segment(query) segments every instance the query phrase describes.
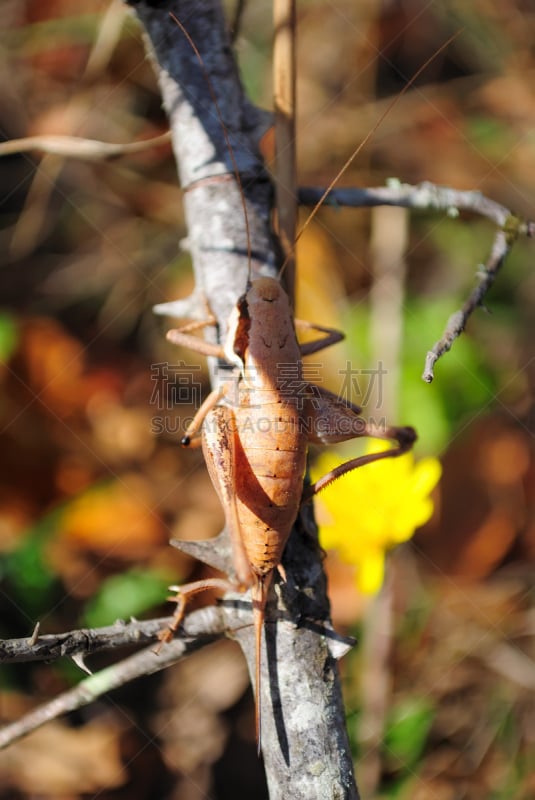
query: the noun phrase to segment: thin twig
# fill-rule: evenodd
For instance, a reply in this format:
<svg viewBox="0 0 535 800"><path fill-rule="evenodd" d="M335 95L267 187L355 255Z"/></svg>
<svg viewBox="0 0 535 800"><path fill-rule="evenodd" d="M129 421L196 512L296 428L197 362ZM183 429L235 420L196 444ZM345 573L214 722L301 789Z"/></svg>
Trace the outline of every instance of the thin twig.
<svg viewBox="0 0 535 800"><path fill-rule="evenodd" d="M511 211L500 204L487 198L478 191L468 191L456 190L446 186L439 186L427 181L416 185L402 183L395 179L391 179L386 186L367 188L334 188L329 194L325 202L325 206L344 207L372 207L382 205L399 206L417 210L432 211L445 211L453 216L462 210L472 212L488 218L498 226L503 227L511 215ZM300 187L298 196L300 205L314 206L326 190L320 187Z"/></svg>
<svg viewBox="0 0 535 800"><path fill-rule="evenodd" d="M175 663L184 656L220 638L226 628L225 618L218 608L210 607L193 612L186 618L180 637L173 640L155 652L153 648L145 649L84 679L76 686L35 709L18 720L3 727L0 731L0 749L4 748L46 723L66 713L89 704L105 693L119 687L136 678L157 672ZM152 624L160 624L166 620L153 620Z"/></svg>
<svg viewBox="0 0 535 800"><path fill-rule="evenodd" d="M297 222L296 177L296 136L295 127L296 105L296 19L295 0L275 0L273 7L274 33L273 52L273 95L275 122L275 182L278 235L281 243L285 266L285 286L293 304L295 277L295 238Z"/></svg>
<svg viewBox="0 0 535 800"><path fill-rule="evenodd" d="M508 230L498 230L495 237L489 258L485 264L480 265L477 275L479 281L460 310L451 315L442 336L427 353L424 370L422 377L425 382L431 383L434 377L434 365L440 357L449 351L454 341L464 331L467 321L475 309L483 304L483 300L493 283L511 249L514 242L519 234L520 225L526 227L524 223L517 222L516 232L512 232L512 227Z"/></svg>
<svg viewBox="0 0 535 800"><path fill-rule="evenodd" d="M140 645L156 640L159 632L171 623L172 617L144 621L132 620L128 622L119 620L110 626L93 629L81 629L58 634L36 635L35 631L30 638L9 639L0 641L0 664L29 662L34 661L52 661L60 657L77 655L85 656L101 651L115 649L131 645Z"/></svg>
<svg viewBox="0 0 535 800"><path fill-rule="evenodd" d="M462 333L471 314L483 301L517 238L521 236L535 237L535 223L518 218L510 210L486 197L477 191L460 191L426 182L414 186L393 181L387 186L367 189L353 188L332 190L327 200L327 204L338 206L371 207L383 205L396 206L428 211L445 211L452 216L458 215L459 211L468 211L490 219L498 228L487 262L478 268L478 283L461 309L450 316L443 335L427 353L422 379L428 383L434 379L434 366L437 360L449 350L457 337ZM324 192L322 188L305 187L299 190L299 199L302 204L314 205Z"/></svg>

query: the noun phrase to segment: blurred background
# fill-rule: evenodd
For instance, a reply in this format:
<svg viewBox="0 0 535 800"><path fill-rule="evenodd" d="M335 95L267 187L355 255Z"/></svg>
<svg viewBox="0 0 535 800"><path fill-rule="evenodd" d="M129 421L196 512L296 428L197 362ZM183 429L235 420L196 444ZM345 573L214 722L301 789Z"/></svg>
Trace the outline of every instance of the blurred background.
<svg viewBox="0 0 535 800"><path fill-rule="evenodd" d="M298 245L298 316L345 330L348 340L322 357L322 381L337 392L347 362L360 369L351 399L392 424L413 424L419 431L417 457L436 456L444 465L432 520L391 557L386 657L378 665L387 699L376 738L363 731L362 678L371 657L357 646L341 665L352 743L367 797L492 800L535 797L535 675L534 660L535 468L533 449L535 283L533 243L519 241L487 300L468 325L467 333L437 367L433 385L421 381L425 355L470 291L493 240L492 225L474 216L326 208ZM0 382L0 634L4 639L30 635L38 619L43 633L107 624L120 617L164 614L167 584L204 575L203 569L167 545L170 538L210 538L222 527L222 514L199 454L179 450L180 414L190 415L193 406L175 408L177 364L193 360L165 343L165 322L151 314L152 304L188 295L192 287L189 257L178 245L185 234L175 166L169 144L96 163L30 153L1 159ZM352 2L302 2L298 15L298 153L300 185L326 186L417 68L454 32L462 31L397 103L341 181L346 186L377 186L392 178L413 184L423 180L484 193L521 216L533 218L535 175L535 12L530 2ZM266 796L255 752L252 702L241 654L224 641L159 676L146 678L44 729L0 755L0 798L226 798L250 791ZM150 138L168 130L154 75L145 55L138 25L119 2L5 0L0 38L0 130L4 140L53 133L124 143ZM67 689L83 675L73 664L60 662L1 668L0 713L5 722ZM270 108L270 10L267 4L246 4L236 45L245 84L255 102ZM328 556L334 623L341 631L363 637L376 601L358 595L351 568ZM207 388L204 366L199 363L198 382ZM102 657L89 664L94 670L113 659ZM371 385L381 363L385 379Z"/></svg>

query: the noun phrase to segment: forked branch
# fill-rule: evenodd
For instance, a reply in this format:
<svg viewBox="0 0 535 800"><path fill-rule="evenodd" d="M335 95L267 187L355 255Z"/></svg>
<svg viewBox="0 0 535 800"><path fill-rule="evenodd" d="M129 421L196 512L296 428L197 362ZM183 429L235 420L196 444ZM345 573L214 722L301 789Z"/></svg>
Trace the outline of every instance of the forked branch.
<svg viewBox="0 0 535 800"><path fill-rule="evenodd" d="M535 222L523 220L517 217L508 209L477 191L462 191L426 182L413 186L392 180L387 186L366 189L354 188L332 189L324 203L329 205L361 208L388 205L423 211L441 211L456 217L461 210L489 218L498 228L486 263L478 266L476 278L478 282L461 309L450 316L442 336L427 353L422 379L430 384L434 377L434 365L439 358L449 351L454 341L464 331L467 321L475 309L481 305L517 239L524 236L535 237ZM299 202L304 205L314 206L326 191L322 188L304 187L299 190Z"/></svg>
<svg viewBox="0 0 535 800"><path fill-rule="evenodd" d="M73 688L59 695L49 702L43 704L16 721L0 728L0 750L57 717L93 702L101 696L139 677L157 672L177 662L184 656L220 638L226 628L226 622L219 608L209 608L193 612L185 620L181 636L175 639L160 653L155 653L153 648L145 649L105 669L90 675ZM41 660L48 651L48 659L69 654L80 667L84 656L88 656L95 652L123 646L148 639L155 639L155 626L170 620L152 620L146 623L116 624L107 629L91 631L76 631L56 636L33 637L34 641L28 639L4 641L0 650L3 661Z"/></svg>

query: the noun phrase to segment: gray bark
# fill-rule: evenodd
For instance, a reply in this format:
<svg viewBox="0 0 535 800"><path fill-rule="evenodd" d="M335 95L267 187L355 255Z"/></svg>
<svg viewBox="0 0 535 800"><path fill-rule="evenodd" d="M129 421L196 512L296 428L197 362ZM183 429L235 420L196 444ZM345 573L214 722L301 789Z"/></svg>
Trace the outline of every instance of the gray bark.
<svg viewBox="0 0 535 800"><path fill-rule="evenodd" d="M212 0L152 3L130 2L144 27L172 130L173 144L185 197L189 249L192 255L197 289L195 297L179 306L194 316L200 316L195 306L202 292L219 323L219 336L223 335L231 309L245 289L248 274L247 241L242 203L227 145L204 72L183 33L169 17L169 10L176 14L199 49L229 135L244 188L251 233L253 274L276 274L278 254L269 226L272 191L258 152L258 139L266 117L251 105L244 95L230 49L220 5ZM283 558L288 582L276 584L277 608L270 604L265 632L266 645L262 667L262 749L271 799L358 798L346 730L336 660L347 645L331 630L325 581L315 527L309 510L305 510L291 538ZM254 674L253 626L245 626L231 634L238 640L248 661L250 673ZM248 595L232 602L246 603L250 620ZM225 547L224 536L214 547Z"/></svg>

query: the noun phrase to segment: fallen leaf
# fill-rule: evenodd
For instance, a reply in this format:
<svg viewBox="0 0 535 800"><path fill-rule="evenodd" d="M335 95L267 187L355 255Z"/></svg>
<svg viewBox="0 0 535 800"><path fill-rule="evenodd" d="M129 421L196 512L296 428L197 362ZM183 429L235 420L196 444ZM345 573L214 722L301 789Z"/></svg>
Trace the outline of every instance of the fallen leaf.
<svg viewBox="0 0 535 800"><path fill-rule="evenodd" d="M3 789L10 787L38 797L72 794L77 797L82 793L93 793L120 786L126 781L127 773L121 763L119 748L119 729L108 721L104 722L94 721L83 727L75 729L58 722L51 722L0 753L0 776Z"/></svg>

